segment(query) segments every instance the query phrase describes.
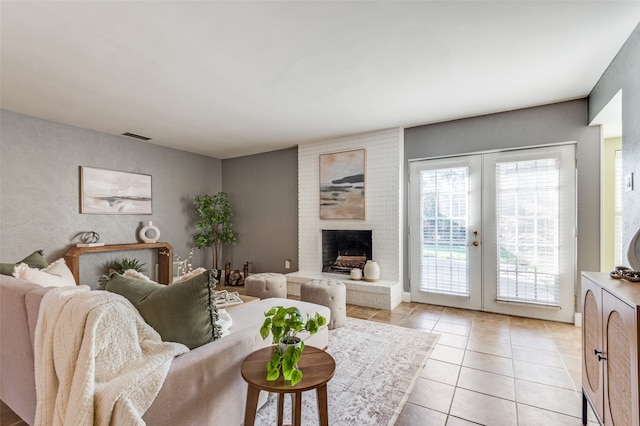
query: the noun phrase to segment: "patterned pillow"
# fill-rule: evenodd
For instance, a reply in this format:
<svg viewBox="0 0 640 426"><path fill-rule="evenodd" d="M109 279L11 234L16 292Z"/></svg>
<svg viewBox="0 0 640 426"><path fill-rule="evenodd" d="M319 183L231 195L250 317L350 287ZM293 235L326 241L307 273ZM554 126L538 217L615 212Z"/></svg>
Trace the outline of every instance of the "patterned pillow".
<svg viewBox="0 0 640 426"><path fill-rule="evenodd" d="M210 271L206 271L188 280L168 285L127 277L114 273L105 284L105 290L120 294L129 300L138 310L147 323L153 327L161 336L163 341L169 341L181 343L192 349L221 338L221 326L217 324L219 317L214 301L213 293L217 282L213 277Z"/></svg>

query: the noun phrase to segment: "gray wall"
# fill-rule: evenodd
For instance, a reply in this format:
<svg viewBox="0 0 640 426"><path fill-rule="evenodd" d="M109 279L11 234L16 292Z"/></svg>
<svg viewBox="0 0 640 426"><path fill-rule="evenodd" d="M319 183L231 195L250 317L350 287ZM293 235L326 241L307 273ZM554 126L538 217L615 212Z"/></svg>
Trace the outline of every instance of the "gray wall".
<svg viewBox="0 0 640 426"><path fill-rule="evenodd" d="M68 248L77 241L70 241L77 232L92 230L98 232L107 244L138 242L138 230L151 219L161 232L160 241L169 242L174 248L174 253L186 257L193 244L192 236L195 231L192 199L194 195L217 192L222 188L221 164L220 160L163 147L124 137L114 136L1 110L0 118L0 262L15 262L37 249L44 249L48 262L60 258ZM79 165L152 175L153 215L96 215L79 213ZM152 254L156 250L145 250L86 255L81 258L81 282L93 285L97 276L103 273L104 265L122 257L136 257L147 263L148 273L154 276L156 260ZM210 250L203 259L201 251L196 252L194 265L211 266Z"/></svg>
<svg viewBox="0 0 640 426"><path fill-rule="evenodd" d="M634 173L634 191L623 193L622 232L622 241L626 244L640 226L640 24L639 24L619 52L600 79L589 96L589 110L588 119L590 123L619 90L622 90L622 122L623 174Z"/></svg>
<svg viewBox="0 0 640 426"><path fill-rule="evenodd" d="M578 100L436 124L405 129L405 163L408 171L408 160L474 152L524 147L571 141L577 141L578 175L577 191L578 201L578 237L577 270L599 270L599 250L600 204L599 199L600 177L600 128L586 126L587 108L587 100ZM405 202L405 252L408 253L408 244L406 228L408 217L408 206ZM408 264L405 255L404 274L405 290L408 290ZM408 183L405 179L405 201L407 192ZM575 286L580 286L577 278Z"/></svg>
<svg viewBox="0 0 640 426"><path fill-rule="evenodd" d="M230 199L234 213L233 222L238 234L236 244L224 248L222 257L223 263L230 261L232 268L241 270L246 261L254 262L250 267L250 272L278 272L285 273L298 270L298 152L297 147L273 152L223 160L222 165L223 191L230 193ZM291 268L286 271L284 267L285 259L291 259Z"/></svg>

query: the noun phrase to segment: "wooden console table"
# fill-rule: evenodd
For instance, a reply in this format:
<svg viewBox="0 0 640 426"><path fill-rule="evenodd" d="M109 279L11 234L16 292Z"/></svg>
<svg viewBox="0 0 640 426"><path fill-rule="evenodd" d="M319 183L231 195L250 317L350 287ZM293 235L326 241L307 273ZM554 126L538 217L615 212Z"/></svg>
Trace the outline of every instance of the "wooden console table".
<svg viewBox="0 0 640 426"><path fill-rule="evenodd" d="M145 243L117 244L92 247L71 247L64 255L65 262L73 274L77 284L79 284L79 279L80 269L79 264L80 256L89 253L135 250L146 249L157 249L158 255L158 283L165 284L170 284L173 279L173 248L169 243L163 242Z"/></svg>

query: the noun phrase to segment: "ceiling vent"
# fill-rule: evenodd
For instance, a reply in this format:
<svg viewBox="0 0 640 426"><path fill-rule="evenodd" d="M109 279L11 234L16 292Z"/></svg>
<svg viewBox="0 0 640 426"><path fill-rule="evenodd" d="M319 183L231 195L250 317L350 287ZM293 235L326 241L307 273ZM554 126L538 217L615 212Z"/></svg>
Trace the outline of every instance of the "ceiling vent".
<svg viewBox="0 0 640 426"><path fill-rule="evenodd" d="M126 132L121 135L146 141L151 140L151 138L144 136L128 132Z"/></svg>

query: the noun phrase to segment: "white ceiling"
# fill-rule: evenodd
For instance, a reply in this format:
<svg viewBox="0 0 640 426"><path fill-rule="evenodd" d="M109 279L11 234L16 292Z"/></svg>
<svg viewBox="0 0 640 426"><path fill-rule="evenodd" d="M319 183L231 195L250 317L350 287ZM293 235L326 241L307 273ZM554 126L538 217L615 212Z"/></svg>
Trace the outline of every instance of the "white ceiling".
<svg viewBox="0 0 640 426"><path fill-rule="evenodd" d="M606 1L398 2L335 1L331 2L95 1L1 1L0 107L17 112L117 135L130 132L151 137L151 142L222 159L285 148L312 140L398 126L407 127L586 97L640 19L640 1Z"/></svg>

